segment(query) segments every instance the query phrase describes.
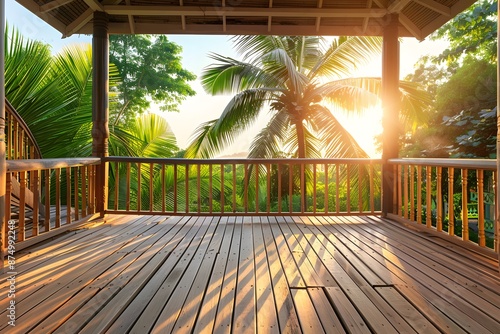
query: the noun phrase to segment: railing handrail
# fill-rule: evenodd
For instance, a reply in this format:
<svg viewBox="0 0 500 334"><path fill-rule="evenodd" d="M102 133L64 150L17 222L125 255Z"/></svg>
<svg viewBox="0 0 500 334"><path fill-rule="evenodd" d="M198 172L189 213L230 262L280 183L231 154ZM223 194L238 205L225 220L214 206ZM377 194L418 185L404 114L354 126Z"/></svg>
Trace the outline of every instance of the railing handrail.
<svg viewBox="0 0 500 334"><path fill-rule="evenodd" d="M89 157L84 158L65 158L43 159L34 159L12 160L7 160L7 172L17 172L35 170L48 169L59 168L76 167L92 165L99 165L101 162L101 158Z"/></svg>
<svg viewBox="0 0 500 334"><path fill-rule="evenodd" d="M388 162L390 164L399 164L419 166L446 167L461 168L474 169L497 170L496 159L466 159L444 158L403 158L401 159L389 159Z"/></svg>
<svg viewBox="0 0 500 334"><path fill-rule="evenodd" d="M156 158L134 157L111 156L103 158L103 162L142 162L168 164L218 164L288 164L292 163L303 164L338 164L355 163L360 164L381 163L382 159L362 158L321 158L317 159L305 158L275 158L271 159L259 158L226 158L204 159L171 158Z"/></svg>

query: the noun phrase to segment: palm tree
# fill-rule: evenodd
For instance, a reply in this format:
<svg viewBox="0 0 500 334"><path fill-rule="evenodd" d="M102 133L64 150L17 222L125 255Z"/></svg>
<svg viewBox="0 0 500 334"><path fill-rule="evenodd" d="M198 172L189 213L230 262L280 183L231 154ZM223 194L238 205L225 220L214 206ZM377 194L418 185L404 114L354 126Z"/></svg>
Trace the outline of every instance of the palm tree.
<svg viewBox="0 0 500 334"><path fill-rule="evenodd" d="M220 117L202 124L197 128L187 152L188 157L212 157L235 140L238 134L249 127L265 109L269 109L270 121L254 138L248 157L272 158L286 155L300 158L339 157L367 157L367 155L326 106L322 102L329 102L347 110L359 112L379 102L380 78L346 78L357 66L366 62L381 51L381 39L376 37L342 37L335 39L325 48L326 41L319 37L239 36L235 40L237 50L243 57L243 61L215 54L210 55L217 63L208 67L202 75L202 85L207 92L213 94L235 94L223 111ZM421 109L428 100L413 84L402 82L400 86L403 109L407 111L406 115L417 116L409 112Z"/></svg>

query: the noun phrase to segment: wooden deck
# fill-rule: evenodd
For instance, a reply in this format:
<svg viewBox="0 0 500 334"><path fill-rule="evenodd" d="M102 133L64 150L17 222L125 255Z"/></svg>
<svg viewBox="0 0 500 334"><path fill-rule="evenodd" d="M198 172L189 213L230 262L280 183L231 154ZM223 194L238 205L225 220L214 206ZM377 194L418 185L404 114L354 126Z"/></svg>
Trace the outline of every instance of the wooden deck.
<svg viewBox="0 0 500 334"><path fill-rule="evenodd" d="M414 232L398 224L375 217L205 217L109 216L106 223L96 222L40 245L16 254L15 308L16 326L11 328L7 323L8 291L7 274L1 275L0 333L259 333L440 333L500 333L500 280L497 260L424 233Z"/></svg>

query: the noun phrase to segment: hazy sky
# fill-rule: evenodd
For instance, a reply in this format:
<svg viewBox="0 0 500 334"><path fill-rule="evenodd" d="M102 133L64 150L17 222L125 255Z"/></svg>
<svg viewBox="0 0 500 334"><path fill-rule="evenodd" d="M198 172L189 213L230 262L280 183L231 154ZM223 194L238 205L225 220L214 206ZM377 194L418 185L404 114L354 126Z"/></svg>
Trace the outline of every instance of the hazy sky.
<svg viewBox="0 0 500 334"><path fill-rule="evenodd" d="M197 91L197 96L186 99L181 106L179 113L163 113L176 135L180 148L186 148L190 135L200 123L218 117L229 100L230 96L209 96L204 93L198 80L190 85ZM77 43L91 43L91 36L75 35L65 39L61 39L61 34L20 5L14 0L6 0L6 17L8 24L14 26L21 31L24 37L43 41L51 45L54 53L60 51L65 45ZM203 68L211 63L211 59L206 56L211 52L215 52L228 56L236 57L227 36L193 36L171 35L167 38L183 47L183 66L194 73L199 77ZM373 148L373 137L381 132L381 119L380 110L375 109L361 118L341 115L338 117L346 128L351 131L357 140L370 155L375 156ZM413 66L420 56L426 54L435 54L443 50L443 44L429 41L419 42L414 39L405 38L401 45L401 78L413 71ZM246 133L242 134L233 146L227 150L223 154L246 151L254 135L265 122L265 114L257 124ZM373 60L370 64L360 70L355 76L381 76L381 58Z"/></svg>

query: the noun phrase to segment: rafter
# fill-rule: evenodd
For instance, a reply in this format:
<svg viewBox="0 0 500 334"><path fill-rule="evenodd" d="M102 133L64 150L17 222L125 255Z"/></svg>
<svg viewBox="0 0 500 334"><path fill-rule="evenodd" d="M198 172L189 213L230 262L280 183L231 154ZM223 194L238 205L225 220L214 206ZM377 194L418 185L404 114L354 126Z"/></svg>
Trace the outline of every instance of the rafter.
<svg viewBox="0 0 500 334"><path fill-rule="evenodd" d="M80 29L88 23L93 17L93 15L94 11L90 8L86 10L86 11L70 24L66 27L64 36L62 37L68 37L74 34L74 33L78 33Z"/></svg>
<svg viewBox="0 0 500 334"><path fill-rule="evenodd" d="M423 40L425 36L423 35L421 30L405 15L403 14L399 14L399 20L402 25L416 38L421 41Z"/></svg>
<svg viewBox="0 0 500 334"><path fill-rule="evenodd" d="M451 9L448 7L437 2L433 0L414 0L415 2L432 10L442 15L449 16L447 17L451 16Z"/></svg>
<svg viewBox="0 0 500 334"><path fill-rule="evenodd" d="M275 17L305 17L344 18L348 17L353 18L376 17L382 17L387 14L387 9L339 9L311 8L306 11L300 8L255 8L233 7L193 7L171 6L104 6L104 10L111 15L127 15L131 13L135 15L148 16L168 15L175 16L179 16L183 15L190 16L214 16L219 17L224 15L231 16L264 17L270 16Z"/></svg>
<svg viewBox="0 0 500 334"><path fill-rule="evenodd" d="M135 23L134 16L132 15L128 15L128 18L130 29L131 34L135 34ZM126 0L126 4L129 5L130 5L130 0Z"/></svg>
<svg viewBox="0 0 500 334"><path fill-rule="evenodd" d="M371 18L367 17L365 19L364 17L362 29L363 33L367 33L366 32L368 26L369 20ZM367 8L371 9L373 2L372 0L368 0L367 3Z"/></svg>
<svg viewBox="0 0 500 334"><path fill-rule="evenodd" d="M40 7L40 11L41 13L45 13L53 10L70 3L74 1L75 0L55 0L50 2L49 2L41 6Z"/></svg>
<svg viewBox="0 0 500 334"><path fill-rule="evenodd" d="M317 17L316 20L316 29L318 32L321 24L321 17ZM322 8L323 4L323 0L318 0L317 8Z"/></svg>
<svg viewBox="0 0 500 334"><path fill-rule="evenodd" d="M406 6L411 0L395 0L389 5L387 9L389 13L400 13Z"/></svg>

